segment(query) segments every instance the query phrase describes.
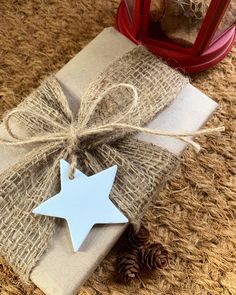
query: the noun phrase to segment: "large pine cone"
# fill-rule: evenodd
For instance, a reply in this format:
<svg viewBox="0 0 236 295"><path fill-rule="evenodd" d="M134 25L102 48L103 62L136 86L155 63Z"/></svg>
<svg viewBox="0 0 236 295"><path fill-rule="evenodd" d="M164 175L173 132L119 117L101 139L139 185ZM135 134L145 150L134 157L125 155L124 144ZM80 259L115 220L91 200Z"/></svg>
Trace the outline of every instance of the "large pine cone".
<svg viewBox="0 0 236 295"><path fill-rule="evenodd" d="M134 249L138 250L148 243L148 242L150 235L149 231L142 225L138 231L135 231L134 227L131 225L130 225L127 230L126 234L127 246L130 249Z"/></svg>
<svg viewBox="0 0 236 295"><path fill-rule="evenodd" d="M129 282L133 279L139 274L140 268L138 258L138 253L137 251L133 251L131 252L127 252L121 255L118 259L118 270L120 277L121 280L125 283Z"/></svg>
<svg viewBox="0 0 236 295"><path fill-rule="evenodd" d="M141 249L140 254L140 259L143 266L145 266L151 270L155 270L159 268L164 268L168 266L168 252L161 244L157 243L149 245L145 248Z"/></svg>

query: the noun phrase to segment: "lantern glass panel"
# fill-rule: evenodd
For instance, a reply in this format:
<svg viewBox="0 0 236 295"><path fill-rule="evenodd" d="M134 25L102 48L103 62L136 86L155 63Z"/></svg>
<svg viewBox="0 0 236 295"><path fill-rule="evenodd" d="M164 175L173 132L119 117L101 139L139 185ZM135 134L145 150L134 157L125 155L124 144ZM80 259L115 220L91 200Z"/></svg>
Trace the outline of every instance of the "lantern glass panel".
<svg viewBox="0 0 236 295"><path fill-rule="evenodd" d="M229 28L234 24L236 23L236 0L232 0L227 8L227 9L219 25L215 35L214 38L215 39L216 39Z"/></svg>
<svg viewBox="0 0 236 295"><path fill-rule="evenodd" d="M205 17L210 4L212 0L207 0L203 1L199 0L152 0L150 7L150 14L148 28L148 33L149 37L156 39L160 39L175 43L184 47L191 47L194 43L196 39L203 21Z"/></svg>
<svg viewBox="0 0 236 295"><path fill-rule="evenodd" d="M135 0L125 0L128 10L131 21L133 22L134 18L135 8Z"/></svg>

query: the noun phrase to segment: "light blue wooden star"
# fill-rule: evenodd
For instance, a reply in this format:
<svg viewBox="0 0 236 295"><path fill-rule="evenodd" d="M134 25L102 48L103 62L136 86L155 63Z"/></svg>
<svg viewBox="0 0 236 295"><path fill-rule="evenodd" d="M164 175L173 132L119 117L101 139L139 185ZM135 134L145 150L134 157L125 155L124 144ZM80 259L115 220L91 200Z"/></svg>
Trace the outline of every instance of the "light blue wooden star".
<svg viewBox="0 0 236 295"><path fill-rule="evenodd" d="M61 190L58 194L41 204L33 210L33 213L43 215L62 218L67 220L71 236L74 251L78 251L89 232L95 224L123 223L127 223L128 219L123 214L112 202L109 197L115 178L117 171L117 167L116 165L91 176L87 176L80 171L76 169L75 174L75 178L71 180L68 176L70 167L69 163L64 160L60 160L60 168Z"/></svg>

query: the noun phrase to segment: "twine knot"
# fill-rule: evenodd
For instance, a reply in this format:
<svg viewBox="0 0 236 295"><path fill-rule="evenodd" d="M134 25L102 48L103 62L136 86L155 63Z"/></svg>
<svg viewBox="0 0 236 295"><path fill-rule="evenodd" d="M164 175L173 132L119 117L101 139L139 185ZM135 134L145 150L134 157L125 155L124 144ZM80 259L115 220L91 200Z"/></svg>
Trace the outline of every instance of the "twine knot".
<svg viewBox="0 0 236 295"><path fill-rule="evenodd" d="M77 126L71 125L70 130L70 132L68 132L68 147L69 153L73 153L77 151L80 146L81 142L79 134L79 130L75 127Z"/></svg>

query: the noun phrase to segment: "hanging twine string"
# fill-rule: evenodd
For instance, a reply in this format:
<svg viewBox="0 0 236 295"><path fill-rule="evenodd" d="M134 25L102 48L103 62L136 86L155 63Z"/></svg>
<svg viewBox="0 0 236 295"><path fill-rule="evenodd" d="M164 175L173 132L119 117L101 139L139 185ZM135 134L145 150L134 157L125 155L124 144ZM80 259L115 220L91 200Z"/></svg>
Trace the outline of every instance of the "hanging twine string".
<svg viewBox="0 0 236 295"><path fill-rule="evenodd" d="M225 128L221 127L205 129L193 132L170 132L147 128L124 123L121 121L131 114L133 110L137 107L139 99L137 88L130 84L121 83L107 88L94 102L85 117L82 124L82 128L72 124L66 128L62 125L54 121L49 117L45 118L38 114L33 114L38 118L41 116L43 120L60 129L60 132L45 134L25 139L21 139L14 133L13 129L10 125L10 119L17 113L25 113L25 110L13 110L5 117L4 124L9 136L10 136L15 140L11 141L0 138L0 144L8 146L25 146L30 144L45 143L61 141L67 141L68 143L67 151L71 159L71 165L69 177L73 179L74 172L77 165L77 159L76 152L80 144L81 139L93 135L99 135L102 139L106 136L107 132L115 132L120 129L124 130L142 132L154 135L165 136L178 139L191 145L197 153L201 150L201 146L190 138L188 138L200 135L214 134L225 130ZM87 128L85 127L94 113L98 105L106 96L111 90L119 87L123 87L132 90L133 94L131 106L113 122L91 128ZM98 143L102 143L101 139Z"/></svg>

